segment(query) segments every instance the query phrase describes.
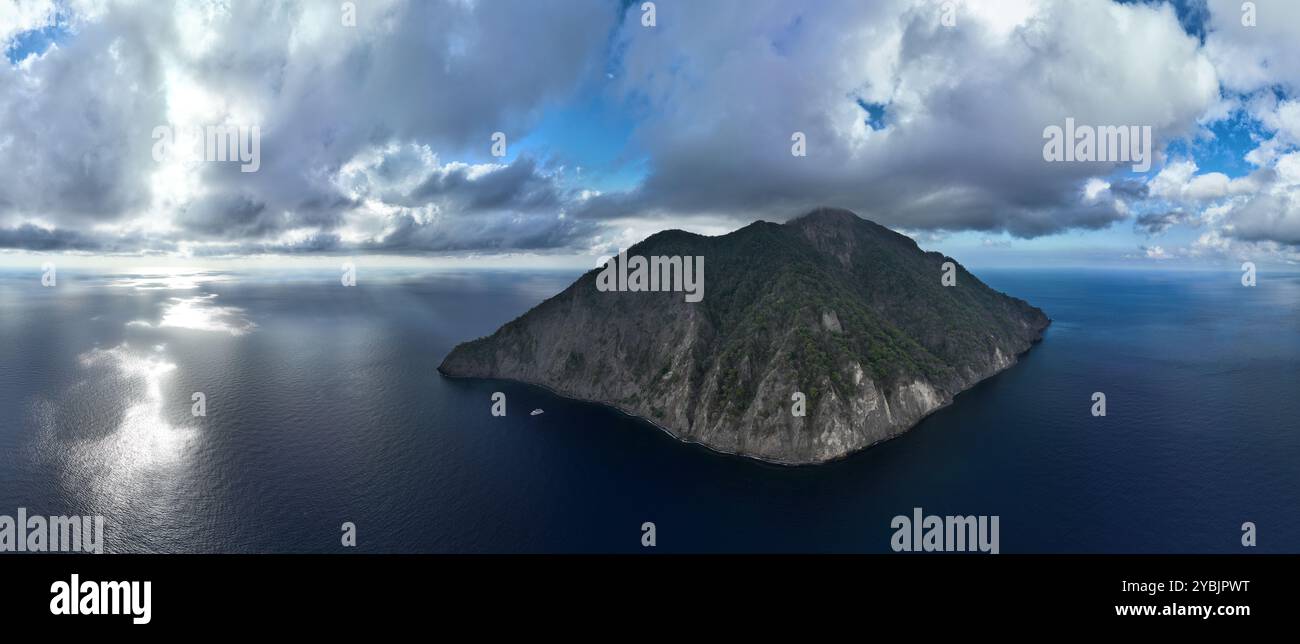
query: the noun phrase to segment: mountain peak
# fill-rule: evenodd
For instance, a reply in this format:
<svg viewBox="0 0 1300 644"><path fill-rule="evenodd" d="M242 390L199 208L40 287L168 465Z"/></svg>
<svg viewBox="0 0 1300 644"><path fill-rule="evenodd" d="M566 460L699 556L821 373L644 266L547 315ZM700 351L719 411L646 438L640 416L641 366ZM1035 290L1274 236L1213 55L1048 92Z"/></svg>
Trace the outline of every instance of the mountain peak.
<svg viewBox="0 0 1300 644"><path fill-rule="evenodd" d="M438 369L447 376L503 378L541 385L568 397L604 403L653 422L675 436L723 451L781 463L798 464L828 461L902 433L976 383L1011 365L1039 339L1049 320L1039 309L993 290L957 265L954 285L944 286L944 258L923 252L911 240L840 208L818 208L784 224L757 223L718 238L679 233L658 234L635 246L636 255L704 258L698 273L702 300L686 301L680 292L600 288L595 270L492 335L456 346ZM792 413L791 400L799 401L804 413Z"/></svg>
<svg viewBox="0 0 1300 644"><path fill-rule="evenodd" d="M815 208L789 221L788 223L818 224L829 223L860 222L866 220L850 210L841 208L824 206Z"/></svg>

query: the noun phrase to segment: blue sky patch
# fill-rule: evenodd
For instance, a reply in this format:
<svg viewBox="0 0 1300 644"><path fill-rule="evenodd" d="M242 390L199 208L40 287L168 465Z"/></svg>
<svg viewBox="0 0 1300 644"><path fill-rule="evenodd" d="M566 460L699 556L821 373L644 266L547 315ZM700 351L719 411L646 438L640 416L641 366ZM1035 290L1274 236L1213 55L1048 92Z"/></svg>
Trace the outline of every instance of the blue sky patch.
<svg viewBox="0 0 1300 644"><path fill-rule="evenodd" d="M18 64L30 56L43 54L50 46L64 41L70 34L61 16L55 24L36 30L32 30L16 35L7 46L5 54L11 64Z"/></svg>

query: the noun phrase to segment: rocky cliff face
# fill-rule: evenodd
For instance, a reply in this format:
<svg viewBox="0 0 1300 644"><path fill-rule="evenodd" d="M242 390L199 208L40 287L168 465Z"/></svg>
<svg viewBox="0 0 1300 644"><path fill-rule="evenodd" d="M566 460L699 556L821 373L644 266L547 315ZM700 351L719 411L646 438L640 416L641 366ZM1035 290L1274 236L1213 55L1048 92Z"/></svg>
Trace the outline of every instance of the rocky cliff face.
<svg viewBox="0 0 1300 644"><path fill-rule="evenodd" d="M920 250L912 240L843 210L819 209L783 225L759 222L718 238L677 231L660 232L628 250L628 256L704 256L704 300L688 303L681 292L610 292L598 290L596 270L491 335L455 347L438 370L450 376L511 379L541 385L567 396L606 403L656 423L678 437L724 451L787 464L821 463L898 435L972 385L1008 367L1037 340L1050 322L1040 309L989 288L949 258ZM955 264L955 286L941 285L944 262ZM805 399L805 415L794 414L796 392Z"/></svg>

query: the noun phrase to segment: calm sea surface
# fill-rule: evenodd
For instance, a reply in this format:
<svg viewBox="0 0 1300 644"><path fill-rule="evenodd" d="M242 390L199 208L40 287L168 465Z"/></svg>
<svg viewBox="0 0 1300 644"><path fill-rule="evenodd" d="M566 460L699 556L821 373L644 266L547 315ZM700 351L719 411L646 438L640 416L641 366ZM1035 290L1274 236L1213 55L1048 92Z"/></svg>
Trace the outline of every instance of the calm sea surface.
<svg viewBox="0 0 1300 644"><path fill-rule="evenodd" d="M1243 288L1234 272L976 271L989 285L1042 307L1054 321L1044 339L1014 367L971 390L903 436L829 465L795 468L772 466L680 443L647 424L596 405L567 401L532 386L442 378L435 368L455 343L487 334L570 283L576 272L362 274L357 288L342 288L335 273L151 275L60 272L58 287L41 288L38 272L0 272L0 513L101 514L107 518L107 549L130 552L339 552L340 524L355 522L360 552L638 551L642 522L655 521L659 551L786 552L888 552L891 517L922 507L926 513L1000 515L1001 552L1240 552L1241 523L1256 522L1260 552L1300 552L1300 275L1262 274L1257 288ZM509 416L494 419L489 412L493 391L506 392ZM1089 415L1096 390L1107 394L1108 416ZM193 392L205 394L206 417L191 416Z"/></svg>

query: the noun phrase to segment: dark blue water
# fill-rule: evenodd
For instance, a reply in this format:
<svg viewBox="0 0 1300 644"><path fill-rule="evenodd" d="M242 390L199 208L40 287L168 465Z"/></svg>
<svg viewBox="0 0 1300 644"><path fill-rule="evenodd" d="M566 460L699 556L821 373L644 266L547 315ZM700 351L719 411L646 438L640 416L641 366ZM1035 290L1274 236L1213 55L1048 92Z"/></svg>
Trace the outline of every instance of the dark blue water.
<svg viewBox="0 0 1300 644"><path fill-rule="evenodd" d="M889 551L890 518L921 506L926 513L1000 515L1001 552L1242 552L1240 525L1256 522L1260 552L1300 550L1300 275L1263 275L1257 288L1243 288L1234 273L980 271L990 285L1041 306L1056 322L1020 364L965 393L904 436L824 467L771 466L682 444L648 425L606 408L564 400L532 387L491 381L444 379L434 369L453 344L488 333L569 283L573 273L363 274L359 287L342 288L335 273L205 275L196 280L125 280L136 276L61 273L57 288L41 288L36 271L0 273L0 512L106 515L108 550L137 552L340 552L340 524L355 522L361 552L638 551L643 521L656 522L659 551L760 552ZM507 393L509 417L493 418L489 413L492 391ZM1089 415L1095 390L1108 396L1106 418ZM207 417L191 416L191 393L206 394Z"/></svg>

